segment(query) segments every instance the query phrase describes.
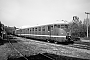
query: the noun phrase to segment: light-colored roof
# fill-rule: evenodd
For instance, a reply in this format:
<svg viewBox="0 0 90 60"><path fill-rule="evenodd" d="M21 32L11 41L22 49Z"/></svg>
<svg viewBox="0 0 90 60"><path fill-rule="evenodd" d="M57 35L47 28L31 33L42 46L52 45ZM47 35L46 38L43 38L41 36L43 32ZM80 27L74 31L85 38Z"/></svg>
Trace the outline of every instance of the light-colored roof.
<svg viewBox="0 0 90 60"><path fill-rule="evenodd" d="M40 24L31 26L27 25L23 27L19 28L21 29L25 29L33 27L37 27L47 25L58 24L68 24L68 22L64 21L57 21L53 22L44 24Z"/></svg>

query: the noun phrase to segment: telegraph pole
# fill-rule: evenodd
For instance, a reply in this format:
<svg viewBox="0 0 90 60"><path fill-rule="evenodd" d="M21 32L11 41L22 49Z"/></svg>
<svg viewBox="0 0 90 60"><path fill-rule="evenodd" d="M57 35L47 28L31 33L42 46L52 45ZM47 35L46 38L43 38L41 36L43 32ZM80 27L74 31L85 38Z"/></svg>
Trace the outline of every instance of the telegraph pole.
<svg viewBox="0 0 90 60"><path fill-rule="evenodd" d="M87 20L86 18L87 26L87 39L88 37L88 25L89 21L88 16L90 13L86 12L84 13L87 14Z"/></svg>

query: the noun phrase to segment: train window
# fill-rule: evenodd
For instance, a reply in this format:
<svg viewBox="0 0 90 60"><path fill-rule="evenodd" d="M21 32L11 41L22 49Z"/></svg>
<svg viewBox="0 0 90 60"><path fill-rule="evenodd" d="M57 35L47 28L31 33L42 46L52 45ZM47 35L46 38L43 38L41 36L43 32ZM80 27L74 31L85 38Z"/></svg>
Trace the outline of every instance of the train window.
<svg viewBox="0 0 90 60"><path fill-rule="evenodd" d="M45 31L45 26L43 26L42 29L42 31Z"/></svg>
<svg viewBox="0 0 90 60"><path fill-rule="evenodd" d="M60 28L60 25L58 25L58 28Z"/></svg>
<svg viewBox="0 0 90 60"><path fill-rule="evenodd" d="M27 29L28 31L30 30L28 29Z"/></svg>
<svg viewBox="0 0 90 60"><path fill-rule="evenodd" d="M60 25L63 26L64 26L64 24Z"/></svg>
<svg viewBox="0 0 90 60"><path fill-rule="evenodd" d="M34 28L32 28L32 31L34 31Z"/></svg>
<svg viewBox="0 0 90 60"><path fill-rule="evenodd" d="M39 26L38 31L41 31L41 27L40 28Z"/></svg>
<svg viewBox="0 0 90 60"><path fill-rule="evenodd" d="M42 31L45 31L45 29L42 29Z"/></svg>
<svg viewBox="0 0 90 60"><path fill-rule="evenodd" d="M53 25L49 25L48 27L48 31L53 30Z"/></svg>
<svg viewBox="0 0 90 60"><path fill-rule="evenodd" d="M53 25L51 25L51 30L53 30Z"/></svg>
<svg viewBox="0 0 90 60"><path fill-rule="evenodd" d="M22 32L21 28L20 31L21 32Z"/></svg>
<svg viewBox="0 0 90 60"><path fill-rule="evenodd" d="M55 23L54 28L57 28L59 26L56 24Z"/></svg>
<svg viewBox="0 0 90 60"><path fill-rule="evenodd" d="M65 25L63 24L62 23L61 28L65 28Z"/></svg>
<svg viewBox="0 0 90 60"><path fill-rule="evenodd" d="M65 28L68 28L68 25L65 25Z"/></svg>
<svg viewBox="0 0 90 60"><path fill-rule="evenodd" d="M49 32L51 29L49 24L48 29Z"/></svg>
<svg viewBox="0 0 90 60"><path fill-rule="evenodd" d="M35 31L37 31L37 28L35 28Z"/></svg>
<svg viewBox="0 0 90 60"><path fill-rule="evenodd" d="M30 30L31 32L31 27Z"/></svg>

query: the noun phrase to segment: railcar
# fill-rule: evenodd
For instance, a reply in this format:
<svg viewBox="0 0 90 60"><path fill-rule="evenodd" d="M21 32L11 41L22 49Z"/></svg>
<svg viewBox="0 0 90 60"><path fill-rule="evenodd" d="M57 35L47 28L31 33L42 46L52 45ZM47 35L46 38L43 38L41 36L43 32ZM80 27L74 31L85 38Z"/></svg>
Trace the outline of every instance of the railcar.
<svg viewBox="0 0 90 60"><path fill-rule="evenodd" d="M72 42L71 37L70 31L68 27L70 25L68 23L62 22L64 23L61 22L59 23L54 23L43 25L35 26L27 28L21 29L19 29L15 31L16 35L21 36L28 37L36 39L44 40L50 42L50 41L54 41L55 43L60 42Z"/></svg>

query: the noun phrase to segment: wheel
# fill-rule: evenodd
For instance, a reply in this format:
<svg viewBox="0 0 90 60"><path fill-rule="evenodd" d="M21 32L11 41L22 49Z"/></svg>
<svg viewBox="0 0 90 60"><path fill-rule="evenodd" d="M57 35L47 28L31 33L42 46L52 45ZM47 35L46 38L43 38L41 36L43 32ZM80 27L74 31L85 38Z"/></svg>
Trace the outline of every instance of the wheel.
<svg viewBox="0 0 90 60"><path fill-rule="evenodd" d="M57 41L53 42L56 44L57 44Z"/></svg>
<svg viewBox="0 0 90 60"><path fill-rule="evenodd" d="M46 38L47 42L51 42L47 39Z"/></svg>

